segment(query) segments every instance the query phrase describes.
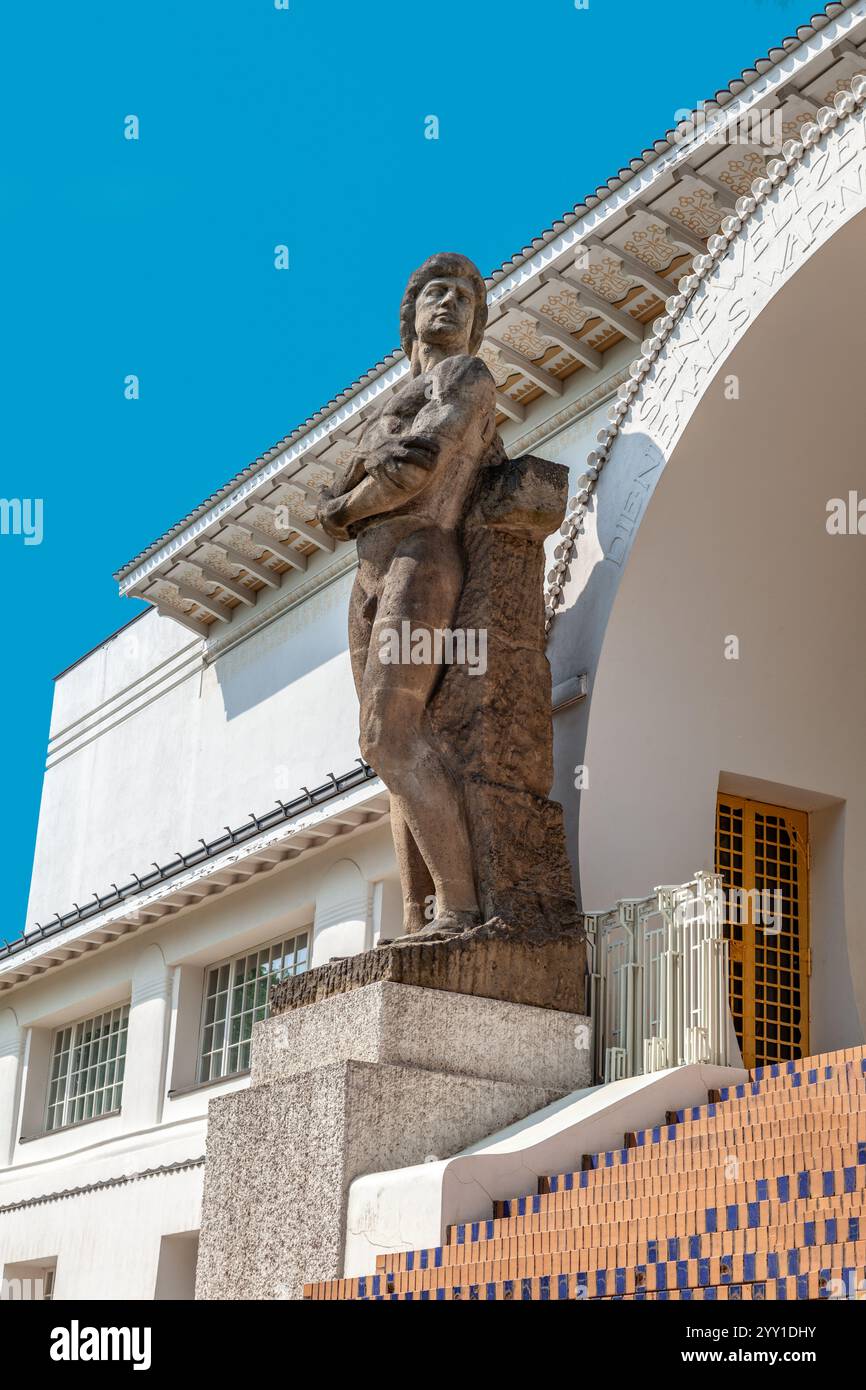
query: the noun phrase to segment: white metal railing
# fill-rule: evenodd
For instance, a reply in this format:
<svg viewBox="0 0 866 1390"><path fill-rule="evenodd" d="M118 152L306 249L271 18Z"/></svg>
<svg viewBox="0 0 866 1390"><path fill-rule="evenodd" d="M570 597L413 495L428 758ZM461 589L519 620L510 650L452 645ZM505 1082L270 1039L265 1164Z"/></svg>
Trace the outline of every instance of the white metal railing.
<svg viewBox="0 0 866 1390"><path fill-rule="evenodd" d="M723 935L724 897L720 876L699 872L691 882L676 886L661 886L645 899L623 899L611 911L586 914L586 922L595 1079L606 1082L695 1061L728 1065L731 1027L728 1000L728 944Z"/></svg>

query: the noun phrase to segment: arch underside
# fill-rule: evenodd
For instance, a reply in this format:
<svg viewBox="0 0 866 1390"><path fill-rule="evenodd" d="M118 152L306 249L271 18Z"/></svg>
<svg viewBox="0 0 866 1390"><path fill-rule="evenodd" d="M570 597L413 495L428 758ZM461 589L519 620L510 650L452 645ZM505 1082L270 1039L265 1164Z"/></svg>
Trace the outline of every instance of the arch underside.
<svg viewBox="0 0 866 1390"><path fill-rule="evenodd" d="M561 632L553 643L554 665L573 644L590 651L591 699L582 729L576 723L556 751L561 765L587 764L589 785L580 797L579 854L583 906L595 910L713 867L713 824L718 789L808 811L814 845L812 1050L861 1041L866 1010L866 935L861 928L866 888L866 740L862 733L866 662L862 615L866 578L866 535L828 533L828 505L837 498L854 507L866 494L860 381L866 344L866 142L861 114L823 140L758 211L690 304L625 420L605 466L583 548L588 560L574 566Z"/></svg>

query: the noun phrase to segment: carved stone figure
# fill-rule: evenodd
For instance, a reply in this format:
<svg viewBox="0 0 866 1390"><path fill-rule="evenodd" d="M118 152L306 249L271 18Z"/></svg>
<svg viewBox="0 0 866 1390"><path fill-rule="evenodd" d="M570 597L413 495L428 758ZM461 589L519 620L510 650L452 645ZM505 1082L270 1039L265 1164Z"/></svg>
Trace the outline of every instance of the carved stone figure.
<svg viewBox="0 0 866 1390"><path fill-rule="evenodd" d="M329 535L357 540L358 568L350 608L350 648L360 707L361 750L391 791L391 817L404 895L404 937L277 981L270 993L268 1020L256 1025L251 1088L211 1101L197 1288L199 1298L300 1293L304 1281L334 1277L344 1268L347 1187L358 1175L414 1164L431 1151L451 1153L586 1082L590 1021L584 1014L587 950L571 881L560 806L547 798L553 777L551 679L545 652L543 601L544 540L565 517L567 468L532 457L509 460L495 427L496 390L488 369L477 357L487 316L485 282L465 256L433 256L411 276L402 302L401 336L412 370L369 418L342 476L318 502L318 518ZM273 1209L274 1174L282 1205L276 1223L244 1221L243 1212Z"/></svg>
<svg viewBox="0 0 866 1390"><path fill-rule="evenodd" d="M349 617L351 659L360 703L360 750L391 791L391 819L404 897L404 930L412 941L460 936L486 922L534 932L559 931L580 922L570 883L559 807L545 799L552 780L550 677L544 650L542 599L543 540L564 517L567 470L534 458L509 462L495 427L495 385L487 367L477 356L487 317L485 284L476 267L462 255L446 253L430 257L410 278L401 305L401 341L412 366L409 377L373 412L341 478L321 496L317 515L329 535L357 540L359 565Z"/></svg>

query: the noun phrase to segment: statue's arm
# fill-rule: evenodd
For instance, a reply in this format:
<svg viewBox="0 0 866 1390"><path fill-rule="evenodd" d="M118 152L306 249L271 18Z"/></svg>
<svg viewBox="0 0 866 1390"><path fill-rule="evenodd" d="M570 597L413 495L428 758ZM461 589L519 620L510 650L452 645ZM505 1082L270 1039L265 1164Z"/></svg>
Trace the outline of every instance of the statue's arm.
<svg viewBox="0 0 866 1390"><path fill-rule="evenodd" d="M413 434L382 447L365 457L365 470L360 482L349 491L339 496L323 495L316 512L324 530L331 535L344 540L349 536L348 527L361 520L397 509L426 486L438 452L437 442L430 438Z"/></svg>
<svg viewBox="0 0 866 1390"><path fill-rule="evenodd" d="M486 365L478 357L460 356L445 360L434 373L430 398L417 415L414 424L415 431L435 438L439 444L437 467L447 466L447 461L465 447L473 437L485 445L492 438L495 416L495 383Z"/></svg>
<svg viewBox="0 0 866 1390"><path fill-rule="evenodd" d="M446 468L475 435L483 442L493 432L495 388L488 369L476 358L465 357L446 360L434 377L431 398L415 418L413 433L383 445L364 458L366 477L344 495L323 500L318 513L323 529L340 538L348 537L348 527L369 517L394 510L424 489L437 471Z"/></svg>
<svg viewBox="0 0 866 1390"><path fill-rule="evenodd" d="M362 450L354 448L346 462L338 473L332 486L329 491L331 496L336 497L341 496L353 490L366 475L366 456Z"/></svg>
<svg viewBox="0 0 866 1390"><path fill-rule="evenodd" d="M366 477L366 456L361 450L353 449L348 459L339 470L332 484L320 489L316 509L317 518L325 531L330 535L339 539L348 539L348 533L335 520L340 508L337 504L343 501Z"/></svg>

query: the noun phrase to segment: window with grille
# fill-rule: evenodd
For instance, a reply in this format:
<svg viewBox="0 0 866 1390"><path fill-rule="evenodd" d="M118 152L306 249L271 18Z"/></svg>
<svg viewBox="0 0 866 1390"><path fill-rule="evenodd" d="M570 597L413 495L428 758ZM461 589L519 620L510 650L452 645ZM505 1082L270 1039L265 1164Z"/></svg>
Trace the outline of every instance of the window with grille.
<svg viewBox="0 0 866 1390"><path fill-rule="evenodd" d="M279 980L303 973L308 967L309 933L305 931L213 967L206 974L202 1035L198 1080L204 1082L249 1069L253 1025L266 1017L270 988Z"/></svg>
<svg viewBox="0 0 866 1390"><path fill-rule="evenodd" d="M120 1110L126 1052L129 1006L124 1005L57 1030L53 1041L49 1081L46 1129L51 1131Z"/></svg>
<svg viewBox="0 0 866 1390"><path fill-rule="evenodd" d="M804 812L722 794L718 797L716 831L716 871L721 875L726 901L725 936L729 942L731 1010L746 1067L799 1058L809 1053L809 890L808 815ZM760 907L764 903L771 904L771 923L761 920Z"/></svg>

